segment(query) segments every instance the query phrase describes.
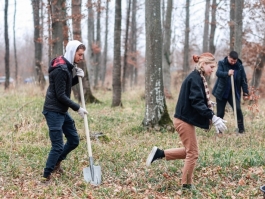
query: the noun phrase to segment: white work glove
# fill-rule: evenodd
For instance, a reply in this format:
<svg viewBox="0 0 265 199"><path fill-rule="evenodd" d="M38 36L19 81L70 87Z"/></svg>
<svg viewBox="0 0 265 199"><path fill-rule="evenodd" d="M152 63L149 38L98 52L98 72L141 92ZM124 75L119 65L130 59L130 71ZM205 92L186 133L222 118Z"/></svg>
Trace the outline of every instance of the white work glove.
<svg viewBox="0 0 265 199"><path fill-rule="evenodd" d="M78 114L83 118L84 118L84 115L89 113L83 108L81 106L78 110Z"/></svg>
<svg viewBox="0 0 265 199"><path fill-rule="evenodd" d="M76 67L76 75L82 78L84 77L84 71L80 68Z"/></svg>
<svg viewBox="0 0 265 199"><path fill-rule="evenodd" d="M218 117L215 115L213 115L212 120L213 125L215 126L216 132L216 133L223 132L226 130L227 130L227 128L225 124L223 123L228 122L222 119L223 118Z"/></svg>

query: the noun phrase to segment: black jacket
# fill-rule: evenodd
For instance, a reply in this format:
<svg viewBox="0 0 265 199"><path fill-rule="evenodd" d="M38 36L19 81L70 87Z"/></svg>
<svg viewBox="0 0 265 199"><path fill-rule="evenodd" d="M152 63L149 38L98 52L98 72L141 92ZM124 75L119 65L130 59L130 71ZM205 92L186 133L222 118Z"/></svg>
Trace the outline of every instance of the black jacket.
<svg viewBox="0 0 265 199"><path fill-rule="evenodd" d="M235 65L230 65L226 56L224 59L218 62L218 68L216 74L217 78L218 77L213 89L212 93L217 99L222 100L222 99L227 88L227 85L229 81L231 85L231 83L230 79L232 78L227 74L230 69L237 70L237 74L234 80L235 92L239 95L235 95L240 99L241 95L241 88L242 88L244 93L249 94L247 82L246 74L241 60L239 58Z"/></svg>
<svg viewBox="0 0 265 199"><path fill-rule="evenodd" d="M207 100L205 92L205 90L202 78L197 70L195 70L189 74L183 82L180 91L178 100L175 111L174 117L182 120L185 122L198 127L205 129L209 129L209 120L211 120L214 114L212 110L208 108L207 104Z"/></svg>
<svg viewBox="0 0 265 199"><path fill-rule="evenodd" d="M73 79L72 69L73 71L74 66L67 61L63 56L61 56L52 60L48 70L49 72L49 86L47 90L46 96L44 104L44 110L45 110L62 113L66 113L67 112L69 107L76 111L80 108L80 105L74 102L70 99L71 93L71 87L78 83L78 78L76 75Z"/></svg>

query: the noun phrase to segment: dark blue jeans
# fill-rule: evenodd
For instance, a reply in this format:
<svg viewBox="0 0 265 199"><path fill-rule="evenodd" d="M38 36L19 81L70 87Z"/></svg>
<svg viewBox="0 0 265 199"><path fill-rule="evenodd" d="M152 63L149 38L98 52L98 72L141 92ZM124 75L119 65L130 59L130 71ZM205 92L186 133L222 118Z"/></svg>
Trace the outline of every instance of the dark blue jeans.
<svg viewBox="0 0 265 199"><path fill-rule="evenodd" d="M234 110L233 104L233 100L232 95L231 93L228 98L229 99L225 99L219 100L216 98L217 108L217 116L223 118L225 114L225 107L227 103L228 102ZM237 121L240 134L241 133L243 133L245 131L244 126L244 122L243 115L240 104L240 100L236 98L236 105Z"/></svg>
<svg viewBox="0 0 265 199"><path fill-rule="evenodd" d="M68 113L68 112L65 114L54 112L44 110L43 113L46 119L47 124L49 128L49 135L51 142L51 149L47 159L46 166L44 169L44 172L43 177L48 177L54 169L55 165L59 162L65 159L67 155L79 145L79 137L76 130L74 121ZM63 138L63 134L64 134L67 140L68 141L64 144Z"/></svg>

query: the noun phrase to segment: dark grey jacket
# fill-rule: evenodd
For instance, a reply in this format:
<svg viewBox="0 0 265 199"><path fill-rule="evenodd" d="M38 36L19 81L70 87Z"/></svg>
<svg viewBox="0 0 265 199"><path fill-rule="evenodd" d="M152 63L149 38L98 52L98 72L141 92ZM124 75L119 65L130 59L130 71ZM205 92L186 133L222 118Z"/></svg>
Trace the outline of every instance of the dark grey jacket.
<svg viewBox="0 0 265 199"><path fill-rule="evenodd" d="M239 58L235 65L231 66L228 61L227 57L224 58L224 59L218 62L218 68L216 74L217 78L218 77L213 89L212 93L217 99L222 100L222 99L227 88L227 85L231 78L228 74L229 69L236 70L237 70L237 73L234 80L235 90L237 94L236 96L240 99L241 95L241 88L242 88L244 93L249 94L247 82L246 74L241 60Z"/></svg>
<svg viewBox="0 0 265 199"><path fill-rule="evenodd" d="M74 66L67 61L63 56L61 56L52 60L48 70L49 72L49 86L47 90L46 96L44 104L44 110L62 113L66 113L67 112L69 107L76 111L80 108L80 105L74 102L70 99L71 93L71 87L78 83L78 78L76 75L73 79L72 69L73 71Z"/></svg>
<svg viewBox="0 0 265 199"><path fill-rule="evenodd" d="M209 129L209 120L211 120L214 114L212 110L208 108L207 104L207 100L204 86L202 78L197 70L195 70L189 74L183 82L180 91L178 100L175 111L174 117L182 120L185 122L198 127L205 129Z"/></svg>

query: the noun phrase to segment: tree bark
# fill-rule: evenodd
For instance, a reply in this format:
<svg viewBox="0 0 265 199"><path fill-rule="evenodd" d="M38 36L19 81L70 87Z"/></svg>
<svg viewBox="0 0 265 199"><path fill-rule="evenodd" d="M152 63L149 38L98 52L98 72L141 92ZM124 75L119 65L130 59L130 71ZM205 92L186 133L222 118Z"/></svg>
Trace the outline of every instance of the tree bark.
<svg viewBox="0 0 265 199"><path fill-rule="evenodd" d="M9 43L8 26L8 7L9 1L7 0L5 0L4 17L4 29L5 45L5 79L6 77L5 82L5 89L6 91L9 87L10 83L9 81L10 77L10 65L9 60L10 62L9 57L10 54L9 49Z"/></svg>
<svg viewBox="0 0 265 199"><path fill-rule="evenodd" d="M234 50L235 40L235 0L230 0L230 51Z"/></svg>
<svg viewBox="0 0 265 199"><path fill-rule="evenodd" d="M103 57L102 68L101 75L102 83L102 87L104 86L106 73L107 63L107 59L108 43L108 21L109 17L108 15L109 9L109 5L108 0L106 0L106 8L105 29L104 47Z"/></svg>
<svg viewBox="0 0 265 199"><path fill-rule="evenodd" d="M212 1L211 12L211 24L210 35L209 48L209 52L213 54L214 56L216 48L215 47L214 41L216 26L216 11L217 7L216 0L214 0Z"/></svg>
<svg viewBox="0 0 265 199"><path fill-rule="evenodd" d="M129 65L130 71L130 87L133 87L133 85L137 85L138 72L137 63L137 27L136 23L137 5L137 0L133 0L132 3L132 14L131 27L131 31L130 38L131 36L130 47L130 52L131 60L132 64Z"/></svg>
<svg viewBox="0 0 265 199"><path fill-rule="evenodd" d="M165 96L168 98L172 98L171 89L171 76L170 72L171 58L170 48L171 38L171 27L172 9L172 5L173 1L171 0L167 0L166 20L164 24L164 29L163 49L163 54L162 58L163 64L163 72L164 88Z"/></svg>
<svg viewBox="0 0 265 199"><path fill-rule="evenodd" d="M37 78L39 87L40 85L41 90L44 90L46 82L45 83L44 75L42 69L42 45L43 41L41 35L40 16L39 18L40 12L39 14L40 8L40 1L38 0L32 0L33 15L34 23L34 43L35 51L34 49L35 57L35 67Z"/></svg>
<svg viewBox="0 0 265 199"><path fill-rule="evenodd" d="M123 67L123 73L122 84L122 88L123 92L125 92L128 74L127 56L128 46L128 36L129 28L130 16L131 4L131 0L128 0L127 16L126 23L126 28L124 49Z"/></svg>
<svg viewBox="0 0 265 199"><path fill-rule="evenodd" d="M243 16L244 0L238 0L236 1L235 2L235 35L235 50L238 54L240 58L241 55L242 47L243 27Z"/></svg>
<svg viewBox="0 0 265 199"><path fill-rule="evenodd" d="M145 15L146 37L146 54L145 77L145 116L143 122L142 121L143 126L152 128L158 126L162 126L162 127L173 124L169 116L167 109L163 88L162 56L162 38L161 21L160 0L145 0Z"/></svg>
<svg viewBox="0 0 265 199"><path fill-rule="evenodd" d="M115 3L115 16L114 35L114 54L113 73L113 77L112 82L113 90L112 107L121 106L122 106L121 97L121 52L121 16L121 0L116 0Z"/></svg>
<svg viewBox="0 0 265 199"><path fill-rule="evenodd" d="M204 25L203 40L203 52L208 52L209 46L209 12L210 4L210 0L206 0L205 9L205 16Z"/></svg>
<svg viewBox="0 0 265 199"><path fill-rule="evenodd" d="M189 13L190 0L186 0L186 12L185 29L185 35L184 48L184 52L183 69L183 80L187 75L190 67L189 64L189 34L190 30L189 21L190 14Z"/></svg>

